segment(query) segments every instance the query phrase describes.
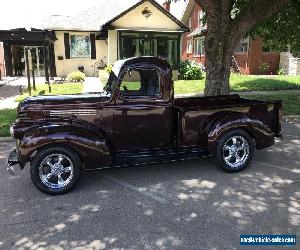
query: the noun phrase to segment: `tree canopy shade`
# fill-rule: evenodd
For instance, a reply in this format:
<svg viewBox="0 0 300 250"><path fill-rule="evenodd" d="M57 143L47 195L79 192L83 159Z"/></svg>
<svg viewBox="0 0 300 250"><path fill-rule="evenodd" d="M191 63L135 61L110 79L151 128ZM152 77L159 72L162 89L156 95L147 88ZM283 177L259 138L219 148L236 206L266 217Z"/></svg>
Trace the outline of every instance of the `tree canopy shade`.
<svg viewBox="0 0 300 250"><path fill-rule="evenodd" d="M249 33L249 35L254 36L259 36L263 38L265 45L271 49L279 51L290 51L298 56L300 53L300 0L291 0L278 14L263 22L253 28Z"/></svg>
<svg viewBox="0 0 300 250"><path fill-rule="evenodd" d="M258 24L266 20L276 14L288 4L292 0L195 0L195 2L201 6L206 13L207 33L205 41L206 62L207 74L205 86L205 95L224 95L229 94L229 85L230 67L233 53L236 46L243 37ZM176 2L181 0L172 0Z"/></svg>

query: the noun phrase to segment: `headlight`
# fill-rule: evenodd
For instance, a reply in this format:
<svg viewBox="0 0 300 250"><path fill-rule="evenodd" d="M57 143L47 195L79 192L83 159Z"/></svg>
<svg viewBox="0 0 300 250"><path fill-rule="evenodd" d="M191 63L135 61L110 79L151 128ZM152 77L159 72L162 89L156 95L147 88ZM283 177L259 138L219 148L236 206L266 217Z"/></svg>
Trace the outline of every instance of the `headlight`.
<svg viewBox="0 0 300 250"><path fill-rule="evenodd" d="M14 136L14 129L12 125L10 128L10 134L13 138Z"/></svg>

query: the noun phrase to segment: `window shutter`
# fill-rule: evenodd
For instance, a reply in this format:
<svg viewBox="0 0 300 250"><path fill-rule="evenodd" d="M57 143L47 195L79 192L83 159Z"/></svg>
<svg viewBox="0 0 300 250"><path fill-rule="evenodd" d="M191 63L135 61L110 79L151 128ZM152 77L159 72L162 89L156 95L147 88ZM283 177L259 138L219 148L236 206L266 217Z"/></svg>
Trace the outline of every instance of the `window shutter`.
<svg viewBox="0 0 300 250"><path fill-rule="evenodd" d="M64 33L64 37L65 53L65 59L70 59L70 44L69 37L69 33Z"/></svg>
<svg viewBox="0 0 300 250"><path fill-rule="evenodd" d="M96 59L96 51L95 38L95 34L90 34L91 51L91 59Z"/></svg>

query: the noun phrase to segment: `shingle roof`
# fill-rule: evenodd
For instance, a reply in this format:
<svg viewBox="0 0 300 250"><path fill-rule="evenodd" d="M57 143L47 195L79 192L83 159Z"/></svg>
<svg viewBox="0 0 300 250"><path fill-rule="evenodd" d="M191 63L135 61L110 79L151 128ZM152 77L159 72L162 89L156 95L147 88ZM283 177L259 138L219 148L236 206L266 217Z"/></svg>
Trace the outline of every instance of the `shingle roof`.
<svg viewBox="0 0 300 250"><path fill-rule="evenodd" d="M46 18L42 21L42 28L49 30L65 30L88 31L99 31L101 26L102 26L131 7L139 2L141 0L128 0L124 1L120 0L99 0L99 4L74 15L69 16L57 15L53 15ZM178 18L179 13L177 11L175 16ZM176 5L175 1L172 5ZM161 3L161 0L156 0L157 2L160 1ZM171 10L172 13L172 7Z"/></svg>
<svg viewBox="0 0 300 250"><path fill-rule="evenodd" d="M43 21L42 28L50 30L62 30L95 31L99 31L100 27L107 22L127 9L138 2L140 0L130 0L126 1L114 0L99 0L99 4L95 6L76 14L77 15L68 16L54 15L49 17Z"/></svg>

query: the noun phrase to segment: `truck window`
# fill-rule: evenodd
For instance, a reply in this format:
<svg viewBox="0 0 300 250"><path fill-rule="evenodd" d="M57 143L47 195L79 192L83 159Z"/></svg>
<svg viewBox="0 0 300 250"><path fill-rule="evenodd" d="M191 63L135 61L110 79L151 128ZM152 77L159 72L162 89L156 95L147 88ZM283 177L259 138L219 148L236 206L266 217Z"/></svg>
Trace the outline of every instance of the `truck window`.
<svg viewBox="0 0 300 250"><path fill-rule="evenodd" d="M159 75L157 71L155 70L133 70L126 73L120 86L120 92L122 96L127 97L137 97L141 96L141 97L145 96L150 97L156 97L160 96L160 88Z"/></svg>

